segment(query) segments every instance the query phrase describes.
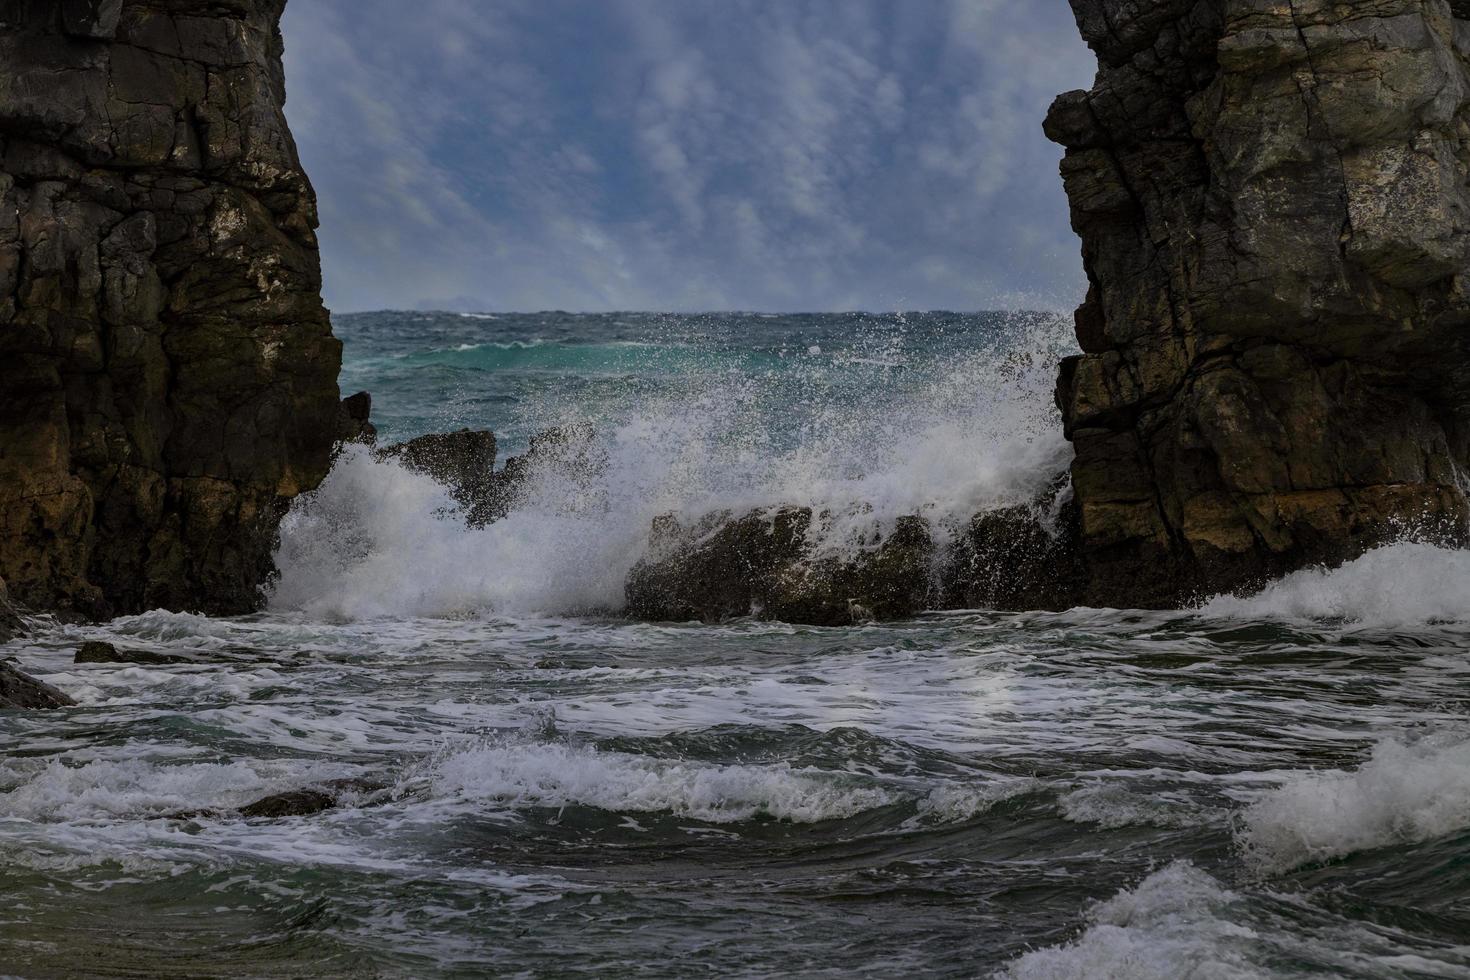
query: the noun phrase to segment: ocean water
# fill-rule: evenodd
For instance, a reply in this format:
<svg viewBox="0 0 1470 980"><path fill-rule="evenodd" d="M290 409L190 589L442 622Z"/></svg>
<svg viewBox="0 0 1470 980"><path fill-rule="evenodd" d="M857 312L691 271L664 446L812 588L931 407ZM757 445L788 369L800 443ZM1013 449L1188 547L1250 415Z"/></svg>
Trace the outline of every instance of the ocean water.
<svg viewBox="0 0 1470 980"><path fill-rule="evenodd" d="M343 453L327 483L287 519L267 611L232 620L158 611L96 627L51 624L0 651L78 700L71 710L0 714L0 976L927 976L1038 978L1470 977L1470 555L1405 541L1333 571L1307 570L1249 596L1213 597L1178 613L1083 609L1057 614L968 611L834 630L745 621L719 625L630 623L615 616L622 580L656 514L793 502L847 508L823 547L846 549L863 530L917 510L941 533L978 508L1025 498L1067 464L1050 399L1054 359L1069 348L1066 324L1053 316L607 317L377 314L337 319L348 348L344 390L371 389L385 440L464 425L494 427L510 453L546 425L589 421L609 465L594 486L540 481L525 509L488 529L466 530L436 484L355 450ZM390 788L313 817L243 818L233 809L269 794L340 778L369 778ZM175 666L73 665L74 648L88 638L198 660Z"/></svg>

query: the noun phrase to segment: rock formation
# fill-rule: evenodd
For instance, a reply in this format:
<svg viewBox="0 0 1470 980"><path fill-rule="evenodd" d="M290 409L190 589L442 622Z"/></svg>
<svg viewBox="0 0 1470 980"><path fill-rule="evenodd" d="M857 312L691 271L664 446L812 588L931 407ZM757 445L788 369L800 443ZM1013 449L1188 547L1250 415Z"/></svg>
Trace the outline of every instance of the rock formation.
<svg viewBox="0 0 1470 980"><path fill-rule="evenodd" d="M230 614L251 609L268 574L279 519L291 498L324 478L337 432L339 347L321 302L314 198L285 122L279 19L285 0L8 0L0 6L0 316L0 573L18 600L33 607L99 616L161 606Z"/></svg>
<svg viewBox="0 0 1470 980"><path fill-rule="evenodd" d="M75 701L59 690L21 671L5 661L0 661L0 709L46 709L73 706Z"/></svg>
<svg viewBox="0 0 1470 980"><path fill-rule="evenodd" d="M926 608L930 593L930 570L933 547L928 523L917 517L901 518L889 533L828 556L814 547L813 522L831 518L807 508L788 507L736 515L718 511L686 527L670 515L655 522L648 555L632 570L626 587L627 613L642 619L713 622L752 615L774 620L815 625L843 625L874 619L910 617Z"/></svg>
<svg viewBox="0 0 1470 980"><path fill-rule="evenodd" d="M1232 589L1307 563L1340 561L1409 528L1456 538L1465 532L1466 502L1461 475L1470 457L1470 277L1470 20L1470 2L1439 0L1071 0L1081 31L1100 61L1094 88L1060 96L1047 117L1046 132L1067 149L1062 169L1091 289L1076 322L1083 355L1064 364L1057 395L1076 454L1073 474L1090 604L1167 606L1197 594Z"/></svg>
<svg viewBox="0 0 1470 980"><path fill-rule="evenodd" d="M527 453L507 458L504 468L496 472L497 442L493 431L464 429L456 432L429 434L375 451L379 459L391 459L444 485L459 506L466 524L478 529L503 518L529 494L554 487L580 487L584 499L596 498L597 482L607 463L605 452L597 446L591 425L577 424L543 430L530 438Z"/></svg>

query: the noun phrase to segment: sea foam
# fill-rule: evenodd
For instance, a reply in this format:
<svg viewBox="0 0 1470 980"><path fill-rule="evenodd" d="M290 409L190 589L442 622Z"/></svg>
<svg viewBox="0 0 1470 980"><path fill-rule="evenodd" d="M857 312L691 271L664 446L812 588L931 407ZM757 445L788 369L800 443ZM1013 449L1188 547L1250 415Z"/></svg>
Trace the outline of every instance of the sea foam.
<svg viewBox="0 0 1470 980"><path fill-rule="evenodd" d="M1383 546L1335 569L1310 568L1286 576L1252 596L1218 596L1200 607L1201 614L1238 619L1326 620L1374 628L1388 628L1470 622L1470 551L1448 549L1420 543L1404 542Z"/></svg>
<svg viewBox="0 0 1470 980"><path fill-rule="evenodd" d="M721 825L765 816L795 823L812 823L849 817L896 801L889 792L843 775L798 769L785 765L719 765L657 759L564 743L491 740L479 745L454 751L432 764L429 779L434 795L515 808L582 805L619 813L664 813Z"/></svg>
<svg viewBox="0 0 1470 980"><path fill-rule="evenodd" d="M1385 846L1421 842L1470 829L1470 741L1461 734L1407 742L1389 738L1376 746L1368 760L1355 770L1307 772L1294 775L1244 810L1239 838L1252 863L1265 872L1275 872Z"/></svg>

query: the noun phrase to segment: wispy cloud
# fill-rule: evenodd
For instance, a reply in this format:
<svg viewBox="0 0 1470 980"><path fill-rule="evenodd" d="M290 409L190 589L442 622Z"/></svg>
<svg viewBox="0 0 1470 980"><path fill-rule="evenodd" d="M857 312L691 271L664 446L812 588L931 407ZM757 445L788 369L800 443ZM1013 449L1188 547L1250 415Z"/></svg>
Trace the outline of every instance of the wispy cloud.
<svg viewBox="0 0 1470 980"><path fill-rule="evenodd" d="M992 0L498 0L491 15L478 0L295 0L286 14L289 114L321 200L328 301L341 310L451 302L502 309L874 309L1068 303L1074 299L1081 273L1056 172L1056 152L1040 134L1040 119L1054 93L1086 84L1094 67L1061 1L1024 6Z"/></svg>

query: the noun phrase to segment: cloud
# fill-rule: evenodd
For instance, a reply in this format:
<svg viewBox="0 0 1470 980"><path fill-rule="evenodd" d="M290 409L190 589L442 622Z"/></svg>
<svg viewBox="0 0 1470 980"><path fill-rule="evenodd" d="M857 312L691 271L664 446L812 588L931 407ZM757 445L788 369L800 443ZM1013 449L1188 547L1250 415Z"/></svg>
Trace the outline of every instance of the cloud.
<svg viewBox="0 0 1470 980"><path fill-rule="evenodd" d="M476 0L295 0L286 11L288 114L321 201L328 303L342 310L411 306L449 299L494 309L801 309L979 308L1018 303L1064 305L1075 299L1082 275L1051 148L1039 132L1042 115L1055 93L1087 84L1094 67L1062 2L1021 6L989 0L600 0L498 0L491 15Z"/></svg>

